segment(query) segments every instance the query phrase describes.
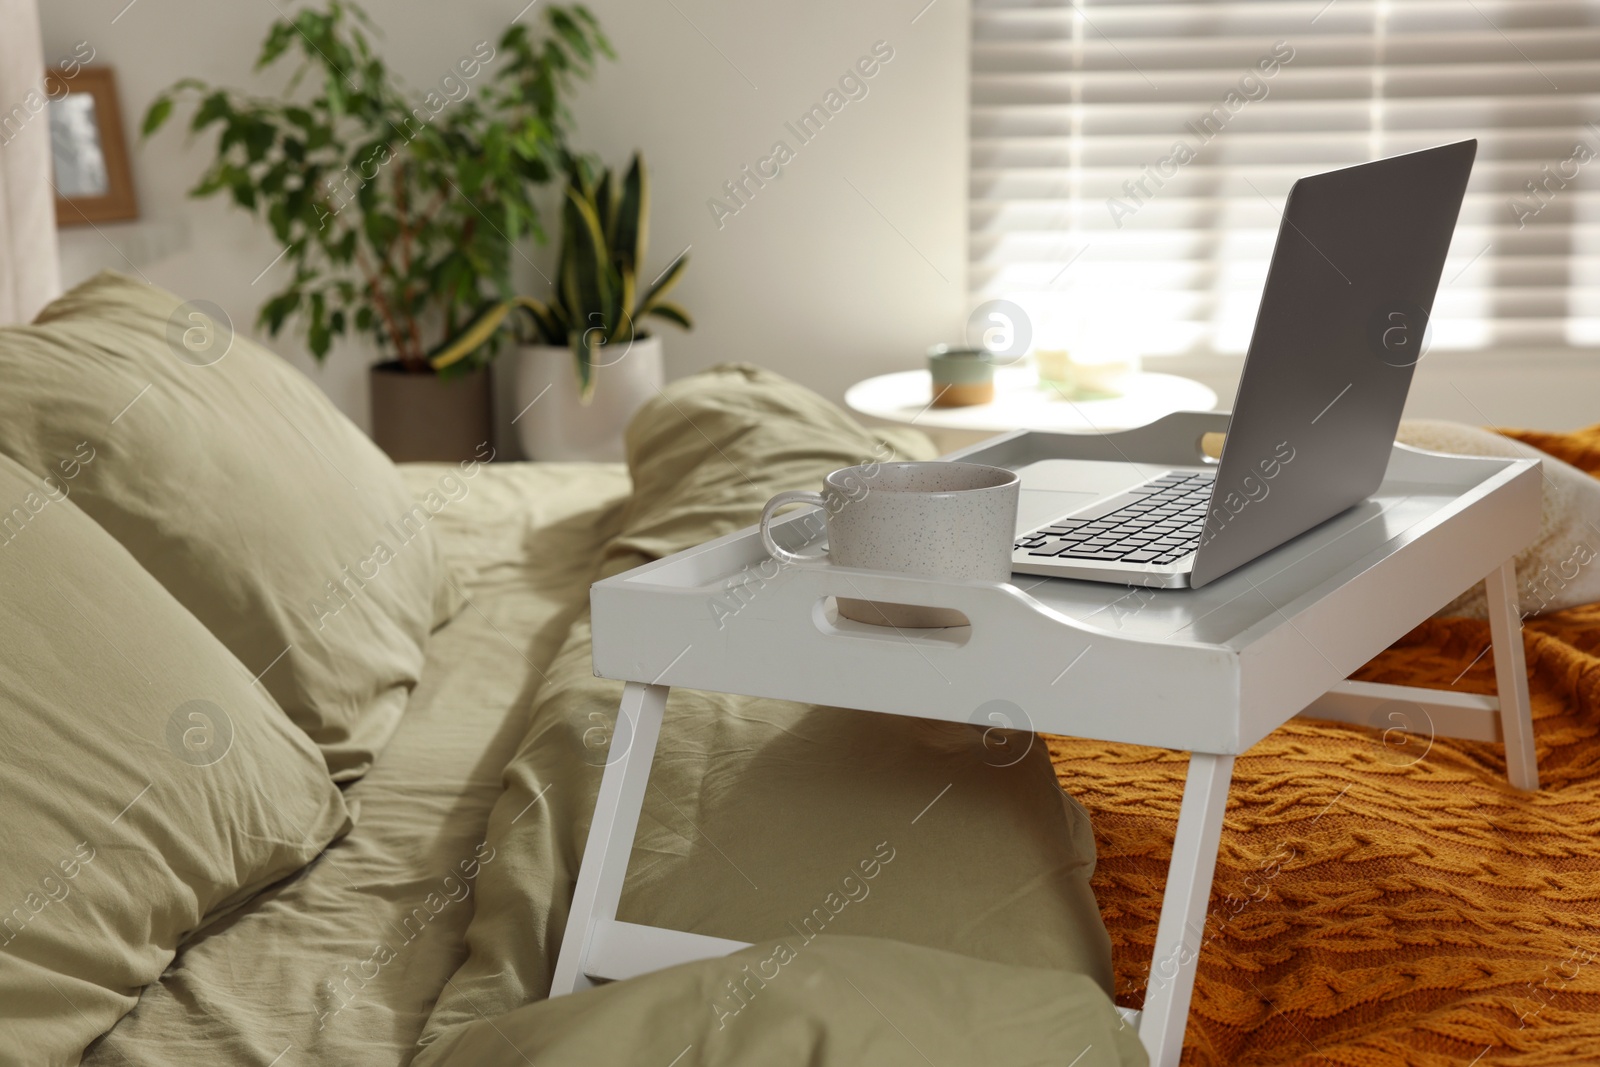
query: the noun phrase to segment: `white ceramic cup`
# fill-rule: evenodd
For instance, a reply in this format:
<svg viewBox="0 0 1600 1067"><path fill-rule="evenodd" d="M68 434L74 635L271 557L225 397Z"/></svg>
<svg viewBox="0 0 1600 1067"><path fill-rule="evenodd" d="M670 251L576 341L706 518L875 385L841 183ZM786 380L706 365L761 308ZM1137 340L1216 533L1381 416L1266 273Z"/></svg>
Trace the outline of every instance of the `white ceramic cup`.
<svg viewBox="0 0 1600 1067"><path fill-rule="evenodd" d="M999 467L957 462L871 463L837 470L826 476L822 493L789 491L777 494L765 506L759 526L766 551L781 563L813 562L818 558L799 555L778 545L770 532L775 513L784 506L801 503L824 509L828 541L826 559L840 566L934 577L1007 581L1010 576L1020 482L1016 473ZM879 603L840 596L838 602L839 615L857 621L899 627L940 627L966 624L965 616L953 609Z"/></svg>

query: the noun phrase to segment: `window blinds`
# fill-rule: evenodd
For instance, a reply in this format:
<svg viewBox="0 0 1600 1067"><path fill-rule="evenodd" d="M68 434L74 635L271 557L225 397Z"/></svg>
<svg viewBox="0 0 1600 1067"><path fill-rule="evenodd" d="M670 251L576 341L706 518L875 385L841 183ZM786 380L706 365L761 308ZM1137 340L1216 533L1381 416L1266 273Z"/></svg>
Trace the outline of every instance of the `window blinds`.
<svg viewBox="0 0 1600 1067"><path fill-rule="evenodd" d="M972 62L970 273L974 299L1009 298L1029 311L1038 340L1124 348L1146 354L1244 351L1284 200L1296 177L1471 136L1481 145L1433 313L1433 348L1587 347L1600 344L1600 0L975 0Z"/></svg>

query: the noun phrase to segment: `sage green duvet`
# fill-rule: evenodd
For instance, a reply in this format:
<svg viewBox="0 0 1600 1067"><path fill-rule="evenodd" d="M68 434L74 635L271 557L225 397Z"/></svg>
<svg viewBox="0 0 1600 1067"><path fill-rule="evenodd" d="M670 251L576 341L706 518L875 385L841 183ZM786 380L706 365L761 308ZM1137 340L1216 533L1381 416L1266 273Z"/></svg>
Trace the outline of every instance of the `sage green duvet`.
<svg viewBox="0 0 1600 1067"><path fill-rule="evenodd" d="M619 918L759 944L731 959L706 961L553 1001L545 1001L619 699L622 684L592 677L587 616L577 619L535 699L528 733L510 764L487 833L498 859L480 874L466 961L441 995L416 1063L432 1067L525 1063L890 1064L1143 1063L1144 1053L1109 1001L1110 949L1089 884L1095 852L1087 816L1059 789L1042 744L1012 766L995 766L977 727L681 690L670 697ZM815 487L829 469L891 455L925 459L930 448L920 436L874 437L815 395L754 367L726 367L676 383L635 418L628 440L634 492L598 571L607 575L748 525L777 490Z"/></svg>
<svg viewBox="0 0 1600 1067"><path fill-rule="evenodd" d="M630 439L631 481L618 465L484 464L471 480L451 482L435 528L469 605L430 638L420 682L389 745L346 795L357 825L304 871L190 940L130 1014L84 1056L97 1067L218 1064L274 1067L642 1065L1055 1064L1082 1067L1146 1062L1132 1029L1122 1024L1109 1001L1110 947L1088 884L1095 853L1086 815L1060 792L1041 744L1014 766L998 767L975 727L685 691L673 692L625 892L621 918L753 942L750 950L553 1000L545 1000L615 716L621 685L592 677L586 590L591 580L749 525L772 492L813 487L836 465L930 451L919 435L871 436L815 395L753 368L728 368L675 383L638 418ZM403 471L412 494L438 488L451 469L414 466Z"/></svg>

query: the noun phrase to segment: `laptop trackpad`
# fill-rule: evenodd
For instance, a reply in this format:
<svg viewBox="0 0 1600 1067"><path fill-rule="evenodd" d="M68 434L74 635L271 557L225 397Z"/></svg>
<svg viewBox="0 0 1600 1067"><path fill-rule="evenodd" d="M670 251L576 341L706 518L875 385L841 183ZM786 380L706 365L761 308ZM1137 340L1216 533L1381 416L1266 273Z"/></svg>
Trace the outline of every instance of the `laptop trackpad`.
<svg viewBox="0 0 1600 1067"><path fill-rule="evenodd" d="M1101 494L1023 489L1020 494L1018 513L1017 533L1021 534L1035 530L1069 513L1093 503Z"/></svg>
<svg viewBox="0 0 1600 1067"><path fill-rule="evenodd" d="M1169 469L1161 466L1114 462L1074 460L1045 460L1029 464L1017 470L1022 481L1019 505L1017 533L1029 532L1103 498L1116 495Z"/></svg>

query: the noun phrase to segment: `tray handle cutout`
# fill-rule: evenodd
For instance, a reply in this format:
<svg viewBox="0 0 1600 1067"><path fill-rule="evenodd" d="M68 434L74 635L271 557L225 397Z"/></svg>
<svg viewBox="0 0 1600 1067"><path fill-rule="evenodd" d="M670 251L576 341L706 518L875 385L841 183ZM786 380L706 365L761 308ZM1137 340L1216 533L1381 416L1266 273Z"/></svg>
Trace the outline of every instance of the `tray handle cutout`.
<svg viewBox="0 0 1600 1067"><path fill-rule="evenodd" d="M941 627L897 626L887 621L884 611L860 613L886 620L873 623L840 615L840 601L854 599L831 596L819 597L813 604L812 619L818 630L826 636L874 640L885 640L935 648L961 648L971 640L972 628L965 614L955 609L943 609L962 620L961 624ZM889 608L888 615L895 615L893 609L921 607L917 605L901 605L855 600L856 604L871 608Z"/></svg>

